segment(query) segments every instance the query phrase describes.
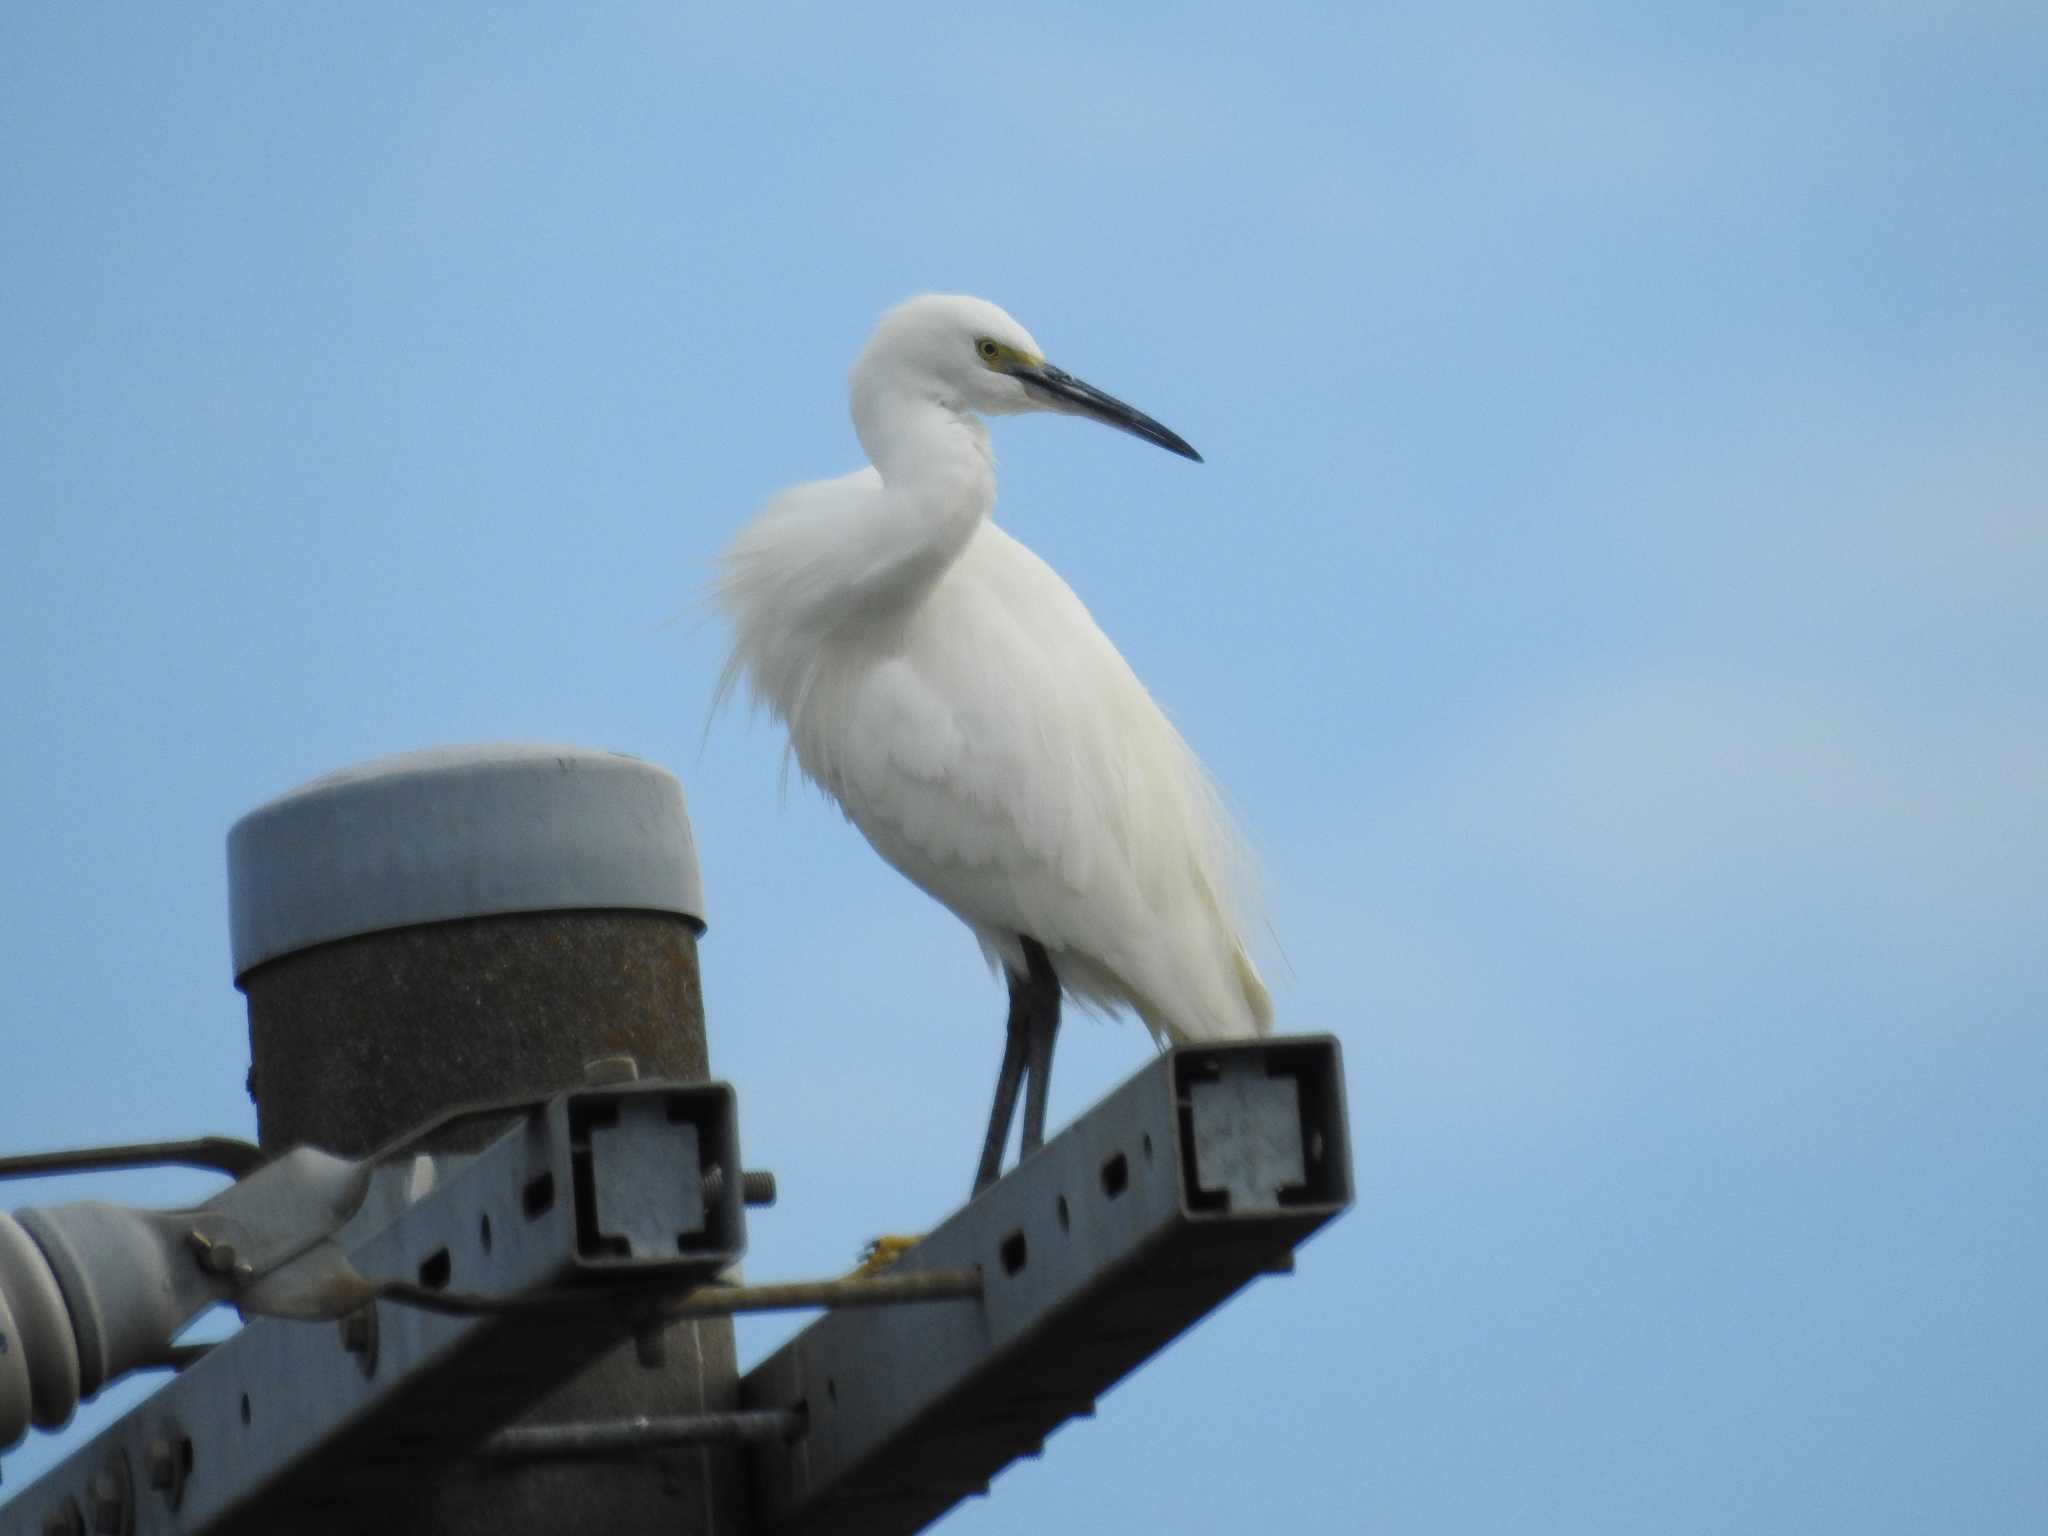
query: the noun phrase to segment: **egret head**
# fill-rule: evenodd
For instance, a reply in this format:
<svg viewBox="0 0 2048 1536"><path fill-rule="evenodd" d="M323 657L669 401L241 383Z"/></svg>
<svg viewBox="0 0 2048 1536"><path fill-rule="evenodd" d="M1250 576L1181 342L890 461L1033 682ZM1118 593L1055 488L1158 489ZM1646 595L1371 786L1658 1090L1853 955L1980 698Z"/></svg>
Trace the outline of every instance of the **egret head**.
<svg viewBox="0 0 2048 1536"><path fill-rule="evenodd" d="M866 393L905 390L959 411L990 415L1044 410L1088 416L1198 462L1201 456L1180 437L1150 417L1048 363L1032 336L999 306L971 296L921 294L886 312L854 367L852 381L857 401Z"/></svg>

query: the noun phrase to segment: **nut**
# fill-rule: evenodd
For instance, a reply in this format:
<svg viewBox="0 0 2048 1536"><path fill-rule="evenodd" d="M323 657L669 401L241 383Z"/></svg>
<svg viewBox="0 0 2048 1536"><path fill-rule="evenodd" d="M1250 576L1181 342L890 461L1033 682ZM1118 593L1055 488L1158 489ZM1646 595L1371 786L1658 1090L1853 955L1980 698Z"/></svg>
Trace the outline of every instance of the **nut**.
<svg viewBox="0 0 2048 1536"><path fill-rule="evenodd" d="M378 1329L375 1307L371 1305L363 1307L343 1317L338 1324L340 1341L345 1351L356 1356L359 1367L365 1377L375 1376L378 1360Z"/></svg>
<svg viewBox="0 0 2048 1536"><path fill-rule="evenodd" d="M127 1511L127 1502L123 1485L111 1470L104 1470L94 1476L90 1485L92 1509L92 1530L102 1536L123 1536Z"/></svg>
<svg viewBox="0 0 2048 1536"><path fill-rule="evenodd" d="M201 1267L211 1274L226 1274L233 1270L237 1261L237 1254L232 1244L215 1241L197 1228L188 1233L188 1241L196 1253Z"/></svg>

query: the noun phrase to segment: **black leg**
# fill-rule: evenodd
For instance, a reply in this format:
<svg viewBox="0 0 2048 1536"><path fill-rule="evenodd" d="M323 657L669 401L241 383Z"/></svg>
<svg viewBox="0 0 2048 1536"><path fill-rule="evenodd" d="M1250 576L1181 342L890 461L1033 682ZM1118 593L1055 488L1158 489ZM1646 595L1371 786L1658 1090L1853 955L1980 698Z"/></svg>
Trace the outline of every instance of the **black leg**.
<svg viewBox="0 0 2048 1536"><path fill-rule="evenodd" d="M1060 988L1046 953L1036 941L1026 937L1023 942L1031 972L1029 986L1033 996L1026 1047L1027 1084L1020 1156L1029 1156L1043 1145L1052 1057L1060 1016Z"/></svg>
<svg viewBox="0 0 2048 1536"><path fill-rule="evenodd" d="M1029 973L1025 977L1006 971L1010 994L1006 1045L974 1189L977 1194L998 1179L1021 1087L1027 1092L1023 1153L1028 1154L1042 1145L1052 1047L1059 1016L1059 983L1044 949L1034 939L1022 939Z"/></svg>
<svg viewBox="0 0 2048 1536"><path fill-rule="evenodd" d="M1010 1008L1005 1051L999 1073L984 1147L973 1190L977 1193L997 1181L1024 1073L1030 1012L1027 981L1006 971L1010 992Z"/></svg>

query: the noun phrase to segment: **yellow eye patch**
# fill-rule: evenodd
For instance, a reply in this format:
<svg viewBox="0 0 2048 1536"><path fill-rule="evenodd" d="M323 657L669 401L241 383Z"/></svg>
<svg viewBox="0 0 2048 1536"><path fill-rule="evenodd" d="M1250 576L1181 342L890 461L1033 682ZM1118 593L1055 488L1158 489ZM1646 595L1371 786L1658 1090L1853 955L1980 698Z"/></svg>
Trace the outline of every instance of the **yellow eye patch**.
<svg viewBox="0 0 2048 1536"><path fill-rule="evenodd" d="M985 367L998 372L1038 369L1044 367L1044 359L1036 355L983 336L975 342L977 356Z"/></svg>

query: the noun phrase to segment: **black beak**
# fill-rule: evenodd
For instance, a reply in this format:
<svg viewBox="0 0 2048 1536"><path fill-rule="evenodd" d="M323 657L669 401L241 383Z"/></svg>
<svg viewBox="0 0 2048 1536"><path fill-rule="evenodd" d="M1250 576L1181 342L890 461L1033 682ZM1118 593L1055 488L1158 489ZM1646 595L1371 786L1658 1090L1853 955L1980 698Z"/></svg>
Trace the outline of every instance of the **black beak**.
<svg viewBox="0 0 2048 1536"><path fill-rule="evenodd" d="M1131 434L1195 462L1202 462L1202 456L1186 441L1154 419L1050 364L1016 370L1015 376L1036 393L1049 398L1053 408L1084 415Z"/></svg>

